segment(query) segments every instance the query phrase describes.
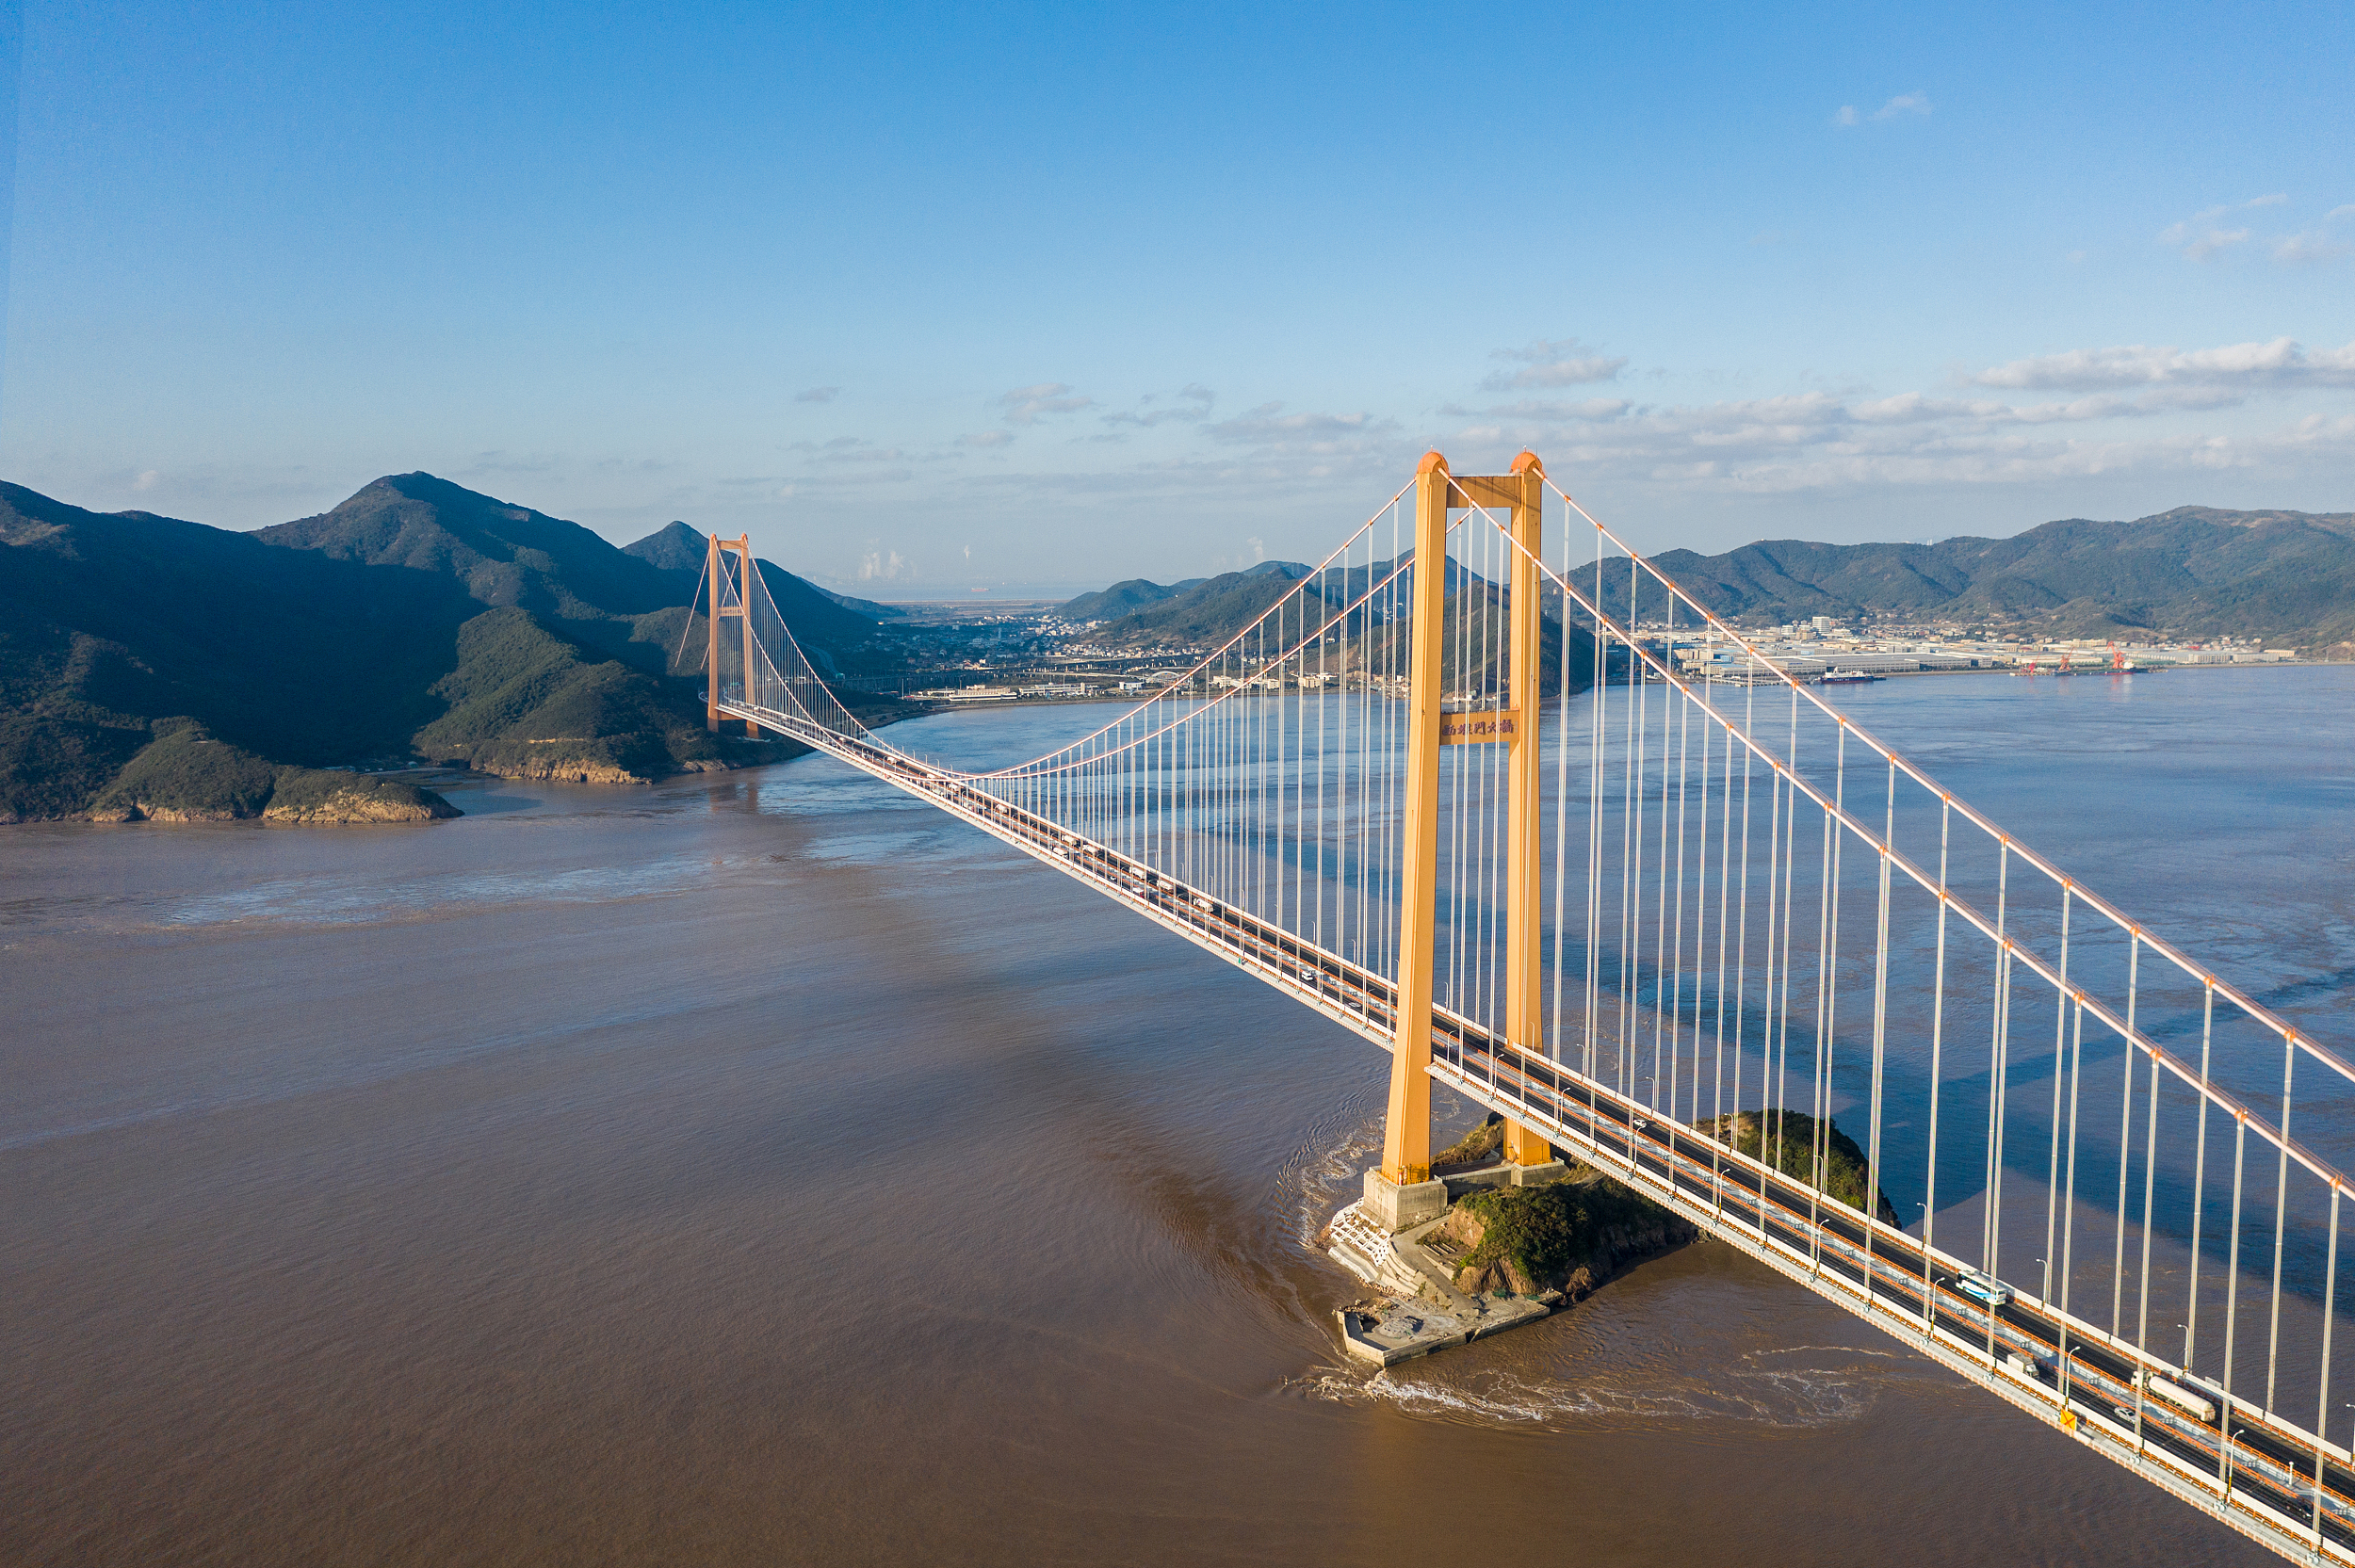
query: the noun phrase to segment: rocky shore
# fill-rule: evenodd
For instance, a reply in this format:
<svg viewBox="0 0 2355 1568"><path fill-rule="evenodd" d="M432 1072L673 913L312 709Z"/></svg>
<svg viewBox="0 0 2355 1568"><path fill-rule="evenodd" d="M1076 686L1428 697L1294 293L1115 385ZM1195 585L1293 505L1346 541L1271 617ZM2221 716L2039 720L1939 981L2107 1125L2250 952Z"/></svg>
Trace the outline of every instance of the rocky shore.
<svg viewBox="0 0 2355 1568"><path fill-rule="evenodd" d="M455 817L462 814L436 791L399 780L375 775L278 765L219 740L193 719L158 720L156 738L136 754L87 813L92 821L184 823L255 819L283 824L342 825L423 822Z"/></svg>

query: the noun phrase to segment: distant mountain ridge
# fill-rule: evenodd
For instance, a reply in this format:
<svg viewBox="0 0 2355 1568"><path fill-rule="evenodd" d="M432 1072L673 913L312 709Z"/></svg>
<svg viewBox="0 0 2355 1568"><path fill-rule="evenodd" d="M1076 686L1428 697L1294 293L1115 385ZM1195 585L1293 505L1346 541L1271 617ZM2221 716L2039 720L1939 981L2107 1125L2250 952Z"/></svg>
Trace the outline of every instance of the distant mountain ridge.
<svg viewBox="0 0 2355 1568"><path fill-rule="evenodd" d="M1250 568L1211 578L1189 578L1166 586L1142 578L1127 579L1102 590L1078 596L1059 607L1065 619L1081 622L1109 620L1130 614L1153 605L1185 597L1211 582L1230 577L1248 579L1271 578L1289 583L1309 576L1316 569L1307 563L1289 561L1263 561Z"/></svg>
<svg viewBox="0 0 2355 1568"><path fill-rule="evenodd" d="M1303 582L1335 612L1382 584L1391 574L1393 563L1387 560L1359 565L1319 568L1298 561L1264 561L1247 570L1163 586L1145 579L1131 579L1065 603L1059 612L1068 620L1099 622L1091 636L1114 644L1187 646L1223 642L1259 619ZM1452 558L1448 561L1448 590L1451 596L1482 580ZM1411 569L1412 550L1401 552L1397 564Z"/></svg>
<svg viewBox="0 0 2355 1568"><path fill-rule="evenodd" d="M2314 652L2355 652L2355 514L2183 507L2127 523L2072 519L2049 522L2005 540L1957 536L1932 543L1833 544L1767 540L1713 557L1674 549L1650 558L1680 587L1715 614L1754 622L1781 622L1823 614L1844 622L1869 617L2013 626L2064 636L2168 634L2196 637L2256 637ZM1626 575L1606 567L1602 578L1607 610L1623 619L1630 611ZM1638 600L1632 612L1655 620L1665 606Z"/></svg>
<svg viewBox="0 0 2355 1568"><path fill-rule="evenodd" d="M1823 615L1848 622L1875 619L1973 624L2050 636L2255 638L2329 656L2355 656L2355 512L2309 513L2283 509L2241 510L2188 506L2130 522L2059 519L2006 539L1956 537L1935 542L1837 545L1793 540L1762 541L1716 555L1667 549L1649 559L1712 613L1751 623L1778 623ZM1217 642L1247 624L1313 570L1298 563L1270 562L1247 573L1166 585L1133 578L1067 602L1065 618L1101 622L1094 635L1112 643ZM1663 620L1667 605L1655 585L1631 606L1624 557L1616 574L1606 561L1600 590L1605 610L1619 620ZM1363 567L1318 587L1328 600L1363 591ZM1469 574L1451 562L1451 595ZM1592 592L1590 564L1581 589Z"/></svg>
<svg viewBox="0 0 2355 1568"><path fill-rule="evenodd" d="M796 639L817 657L821 668L840 663L849 653L869 643L874 637L878 618L858 607L865 602L843 599L764 559L755 558L771 596ZM708 546L708 537L677 521L623 548L621 553L655 565L666 574L671 603L682 606L695 603Z"/></svg>

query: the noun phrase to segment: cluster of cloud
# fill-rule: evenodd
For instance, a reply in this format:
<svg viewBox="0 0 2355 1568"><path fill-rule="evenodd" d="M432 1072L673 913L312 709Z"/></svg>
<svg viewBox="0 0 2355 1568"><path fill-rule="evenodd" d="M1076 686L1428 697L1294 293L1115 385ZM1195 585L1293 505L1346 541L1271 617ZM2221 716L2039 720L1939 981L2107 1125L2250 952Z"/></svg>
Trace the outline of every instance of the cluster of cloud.
<svg viewBox="0 0 2355 1568"><path fill-rule="evenodd" d="M2163 230L2157 239L2195 262L2207 262L2257 239L2254 224L2237 220L2241 215L2287 205L2287 193L2270 193L2243 202L2209 207ZM2308 265L2337 260L2355 253L2354 204L2344 204L2328 211L2313 227L2266 236L2262 241L2276 262L2291 265Z"/></svg>
<svg viewBox="0 0 2355 1568"><path fill-rule="evenodd" d="M2132 423L2314 390L2355 387L2355 345L2314 350L2283 338L2199 349L2136 345L2081 349L2020 360L1958 376L1963 396L1909 392L1876 398L1822 392L1692 405L1643 406L1626 399L1508 404L1479 411L1451 439L1469 449L1534 445L1585 472L1741 493L1901 485L2047 481L2126 471L2215 470L2301 460L2342 461L2355 457L2355 414L2309 413L2269 430L2232 435L2201 430L2136 434ZM2081 394L2039 402L1966 395L1977 389Z"/></svg>
<svg viewBox="0 0 2355 1568"><path fill-rule="evenodd" d="M2063 350L1958 372L1942 390L1874 395L1818 392L1692 403L1651 403L1616 392L1581 397L1504 396L1469 406L1449 403L1414 421L1372 411L1296 410L1275 400L1214 419L1215 394L1196 384L1113 409L1061 381L1016 389L992 400L1005 423L934 449L914 451L847 437L799 445L808 464L797 482L814 493L915 479L927 472L985 491L1080 499L1329 490L1334 479L1397 479L1429 443L1463 462L1504 461L1521 445L1542 451L1558 472L1727 495L1996 484L2036 485L2099 476L2132 477L2355 462L2355 414L2334 411L2332 395L2355 387L2355 344L2314 348L2282 337L2205 348L2133 344ZM1510 394L1624 381L1629 359L1563 338L1496 351L1482 390ZM1162 428L1152 453L1126 464L1052 460L970 469L962 460L1012 446L1052 422L1093 413L1057 437L1064 446ZM890 580L905 564L873 550L857 566L858 580ZM2221 428L2201 413L2249 407ZM2261 404L2304 403L2266 418Z"/></svg>
<svg viewBox="0 0 2355 1568"><path fill-rule="evenodd" d="M1853 105L1843 105L1833 117L1833 124L1844 127L1854 127L1867 121L1883 122L1903 118L1928 116L1932 111L1932 106L1925 93L1918 91L1892 97L1879 108L1863 115Z"/></svg>
<svg viewBox="0 0 2355 1568"><path fill-rule="evenodd" d="M1260 448L1323 456L1343 455L1365 450L1399 431L1397 421L1368 413L1284 412L1281 402L1271 402L1209 427L1206 433L1214 441Z"/></svg>
<svg viewBox="0 0 2355 1568"><path fill-rule="evenodd" d="M1127 429L1148 429L1170 424L1199 425L1207 422L1217 396L1212 390L1192 382L1171 395L1146 394L1130 409L1107 409L1094 396L1082 394L1067 383L1052 382L1014 389L991 400L1001 421L1001 427L961 435L956 445L968 449L992 450L1012 446L1020 432L1064 416L1096 409L1102 431L1081 439L1098 442L1124 441Z"/></svg>
<svg viewBox="0 0 2355 1568"><path fill-rule="evenodd" d="M1054 382L1017 388L1001 395L997 400L1006 423L1018 426L1032 426L1043 417L1078 412L1094 406L1095 400L1087 396L1076 394L1073 388L1064 383Z"/></svg>
<svg viewBox="0 0 2355 1568"><path fill-rule="evenodd" d="M1969 384L2007 389L2089 390L2161 386L2250 390L2355 386L2355 345L2310 352L2290 337L2195 350L2138 345L2075 350L2015 361L1964 377Z"/></svg>
<svg viewBox="0 0 2355 1568"><path fill-rule="evenodd" d="M1200 424L1207 420L1217 396L1210 389L1191 382L1177 393L1174 401L1162 402L1158 394L1148 394L1140 399L1136 410L1109 412L1101 416L1104 425L1114 427L1126 426L1145 428L1172 423Z"/></svg>
<svg viewBox="0 0 2355 1568"><path fill-rule="evenodd" d="M2288 199L2285 193L2276 193L2258 197L2243 202L2214 206L2168 227L2158 236L2162 244L2180 249L2188 259L2201 262L2248 240L2252 233L2250 227L2224 228L2218 225L2232 215L2284 204Z"/></svg>
<svg viewBox="0 0 2355 1568"><path fill-rule="evenodd" d="M1493 373L1483 380L1483 390L1496 392L1537 388L1552 388L1614 380L1629 362L1624 356L1605 356L1592 351L1574 339L1553 341L1540 340L1527 348L1494 350L1491 358L1520 364L1521 369Z"/></svg>
<svg viewBox="0 0 2355 1568"><path fill-rule="evenodd" d="M2314 264L2342 259L2355 253L2355 241L2349 238L2349 229L2355 229L2355 202L2339 206L2327 213L2316 227L2279 237L2272 247L2274 260L2287 264Z"/></svg>

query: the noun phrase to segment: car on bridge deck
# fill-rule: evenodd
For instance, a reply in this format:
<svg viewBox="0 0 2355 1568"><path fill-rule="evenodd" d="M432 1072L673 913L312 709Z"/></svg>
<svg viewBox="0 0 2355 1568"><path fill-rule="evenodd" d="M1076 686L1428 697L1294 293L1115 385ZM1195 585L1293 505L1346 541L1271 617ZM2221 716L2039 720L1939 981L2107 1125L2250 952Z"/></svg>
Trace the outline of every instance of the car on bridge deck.
<svg viewBox="0 0 2355 1568"><path fill-rule="evenodd" d="M1950 1282L1957 1292L1991 1308L1999 1308L2008 1304L2013 1300L2013 1291L2008 1285L1980 1271L1968 1269Z"/></svg>

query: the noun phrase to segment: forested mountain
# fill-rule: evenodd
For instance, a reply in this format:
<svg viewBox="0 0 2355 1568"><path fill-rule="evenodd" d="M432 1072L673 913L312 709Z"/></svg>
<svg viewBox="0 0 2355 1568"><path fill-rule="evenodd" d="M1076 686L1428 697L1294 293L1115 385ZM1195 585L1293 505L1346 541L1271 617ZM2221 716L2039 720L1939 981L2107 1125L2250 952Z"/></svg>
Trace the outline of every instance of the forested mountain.
<svg viewBox="0 0 2355 1568"><path fill-rule="evenodd" d="M1829 544L1789 540L1759 542L1717 556L1672 549L1650 558L1657 567L1712 612L1752 624L1773 624L1824 615L1849 623L1876 620L1965 625L2055 637L2246 637L2336 657L2355 656L2355 514L2183 508L2131 522L2055 520L2007 539L1957 537L1932 543ZM1256 571L1165 586L1136 578L1068 602L1062 610L1069 619L1100 622L1096 638L1117 644L1216 644L1249 623L1311 569L1272 561ZM1657 622L1667 616L1666 595L1646 577L1632 605L1626 560L1604 561L1600 584L1604 606L1615 618ZM1324 574L1313 589L1338 606L1389 572L1386 563ZM1451 560L1451 596L1476 578ZM1594 592L1594 567L1577 574L1582 592Z"/></svg>
<svg viewBox="0 0 2355 1568"><path fill-rule="evenodd" d="M273 549L251 536L142 513L95 514L16 486L0 484L0 820L82 812L151 739L152 721L179 715L198 719L224 743L281 763L321 765L406 750L407 736L439 711L427 688L450 668L457 628L480 609L453 579L422 573L379 571L316 553Z"/></svg>
<svg viewBox="0 0 2355 1568"><path fill-rule="evenodd" d="M1272 580L1280 587L1310 575L1315 569L1305 563L1286 561L1263 561L1246 570L1211 578L1188 578L1166 586L1141 578L1125 580L1106 590L1079 596L1061 606L1060 613L1067 619L1081 622L1113 620L1176 600L1204 597L1199 591L1213 582L1226 583L1229 578ZM1180 609L1178 620L1189 619L1193 612ZM1217 594L1231 591L1231 586L1214 590Z"/></svg>
<svg viewBox="0 0 2355 1568"><path fill-rule="evenodd" d="M1372 591L1386 607L1392 594L1402 613L1411 574L1411 550L1397 558L1403 569L1393 589L1383 586L1392 577L1392 561L1318 569L1299 562L1267 560L1246 571L1164 586L1136 578L1065 603L1059 612L1069 620L1100 622L1091 635L1093 640L1137 647L1216 646L1246 627L1307 580L1307 593L1322 599L1333 615ZM1451 596L1483 581L1452 558L1448 563L1448 590Z"/></svg>
<svg viewBox="0 0 2355 1568"><path fill-rule="evenodd" d="M707 735L696 683L665 673L688 623L703 544L685 569L615 547L584 527L418 473L379 479L327 513L248 534L141 513L96 514L14 485L0 485L0 821L74 815L252 816L333 819L329 786L284 770L420 757L512 774L627 781L775 752ZM790 627L821 658L853 653L873 639L874 622L764 561L763 573ZM354 819L382 819L405 787L335 774Z"/></svg>
<svg viewBox="0 0 2355 1568"><path fill-rule="evenodd" d="M1293 590L1294 580L1275 574L1224 574L1146 602L1098 628L1096 635L1103 640L1144 645L1196 646L1219 643L1257 619Z"/></svg>
<svg viewBox="0 0 2355 1568"><path fill-rule="evenodd" d="M515 606L569 619L640 614L683 604L677 575L610 543L582 525L492 498L422 472L378 478L326 513L258 530L253 537L264 543L319 552L333 558L449 574L459 580L471 597L488 606Z"/></svg>
<svg viewBox="0 0 2355 1568"><path fill-rule="evenodd" d="M2076 637L2157 634L2246 637L2346 656L2355 637L2355 513L2236 511L2188 506L2132 522L2055 521L2007 539L1958 537L1928 544L1833 545L1792 541L1761 542L1715 557L1671 550L1651 558L1659 568L1711 611L1755 623L1774 623L1824 614L1847 622L1869 618L2009 627ZM1630 610L1625 561L1601 573L1607 609L1621 618ZM1637 617L1654 621L1665 613L1655 589L1633 605Z"/></svg>
<svg viewBox="0 0 2355 1568"><path fill-rule="evenodd" d="M1064 605L1063 614L1077 619L1091 606L1100 621L1088 639L1145 652L1160 648L1212 648L1226 642L1296 592L1299 599L1269 622L1264 646L1246 640L1245 653L1275 655L1287 644L1306 643L1321 627L1334 623L1346 636L1320 655L1334 669L1404 672L1406 662L1406 620L1413 582L1412 552L1397 559L1320 570L1296 562L1265 562L1250 571L1163 587L1140 578ZM1504 592L1450 558L1442 638L1442 683L1450 692L1495 692L1504 673ZM1552 696L1561 684L1564 628L1551 601L1541 622L1542 686ZM1568 630L1572 690L1584 689L1592 683L1593 641L1584 626ZM1125 602L1140 607L1101 619Z"/></svg>
<svg viewBox="0 0 2355 1568"><path fill-rule="evenodd" d="M822 649L833 660L843 660L872 639L879 621L904 617L905 610L832 592L756 557L764 583L797 639ZM692 603L706 560L708 538L682 522L674 522L624 548L624 553L649 562L673 575L673 603Z"/></svg>

